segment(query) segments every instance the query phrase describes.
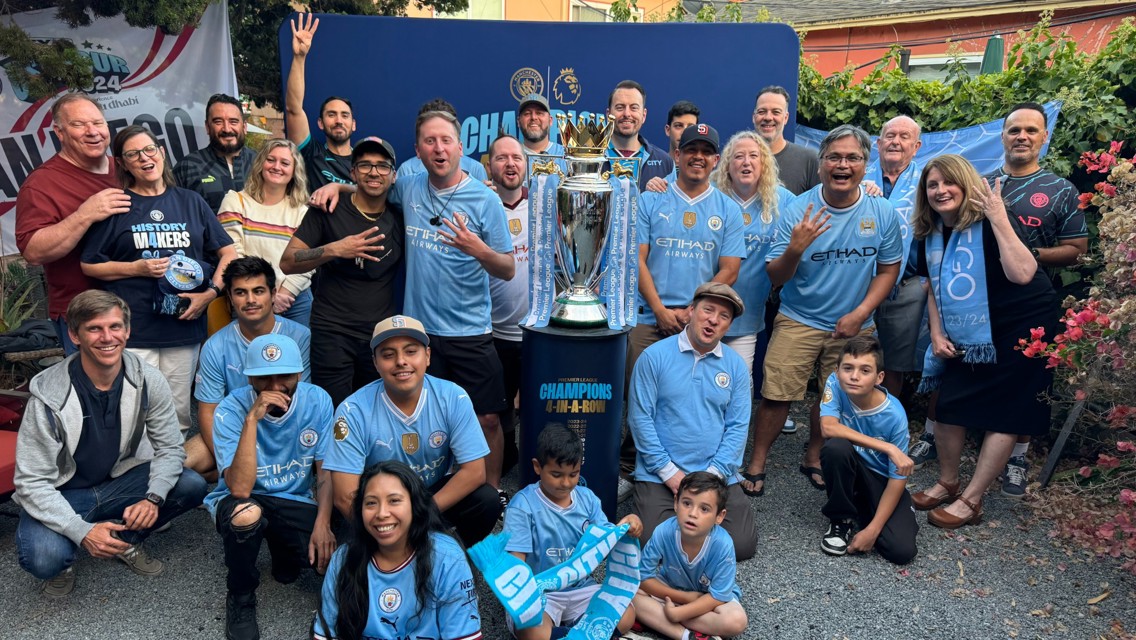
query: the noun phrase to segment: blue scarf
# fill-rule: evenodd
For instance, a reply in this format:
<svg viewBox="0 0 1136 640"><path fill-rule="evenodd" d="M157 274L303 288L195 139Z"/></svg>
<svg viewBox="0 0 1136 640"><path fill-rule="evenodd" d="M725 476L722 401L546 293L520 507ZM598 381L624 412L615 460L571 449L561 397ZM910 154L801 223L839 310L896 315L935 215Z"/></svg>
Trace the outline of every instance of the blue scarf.
<svg viewBox="0 0 1136 640"><path fill-rule="evenodd" d="M639 192L636 184L627 177L610 176L609 181L613 189L609 228L606 243L605 271L601 284L601 294L607 306L608 324L609 329L617 331L635 326L637 321L636 309L638 285L638 245L636 226Z"/></svg>
<svg viewBox="0 0 1136 640"><path fill-rule="evenodd" d="M938 309L942 330L947 334L957 350L966 350L961 361L973 364L990 364L996 362L996 352L992 340L983 244L983 223L977 222L966 229L952 233L944 245L943 225L940 220L926 241L926 258L933 292ZM933 355L930 345L925 355L923 377L918 391L926 392L937 388L946 362Z"/></svg>
<svg viewBox="0 0 1136 640"><path fill-rule="evenodd" d="M525 326L544 327L548 325L557 288L554 259L554 243L558 237L556 193L560 182L560 175L537 175L531 178L529 188L530 195L529 208L530 213L529 234L530 311L522 322Z"/></svg>
<svg viewBox="0 0 1136 640"><path fill-rule="evenodd" d="M607 559L605 579L600 589L593 597L584 615L573 627L568 636L569 640L608 640L639 586L639 541L625 534L629 525L588 526L572 554L566 561L535 576L527 564L505 550L510 534L505 532L490 536L467 550L474 564L483 574L491 589L513 621L516 629L528 628L540 624L546 604L545 592L562 590L579 579L592 573Z"/></svg>
<svg viewBox="0 0 1136 640"><path fill-rule="evenodd" d="M897 178L887 198L894 208L900 225L902 242L902 258L899 278L888 298L893 301L898 295L900 283L908 269L913 237L911 216L913 215L916 195L921 175L922 167L913 160ZM881 165L878 161L868 167L865 175L867 179L873 180L882 190L885 184Z"/></svg>

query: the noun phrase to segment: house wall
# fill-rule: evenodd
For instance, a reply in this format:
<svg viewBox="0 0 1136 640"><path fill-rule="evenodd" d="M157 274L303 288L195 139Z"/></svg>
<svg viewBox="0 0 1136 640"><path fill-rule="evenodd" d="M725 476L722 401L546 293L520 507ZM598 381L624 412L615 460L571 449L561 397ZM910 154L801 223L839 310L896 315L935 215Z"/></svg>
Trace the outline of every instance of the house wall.
<svg viewBox="0 0 1136 640"><path fill-rule="evenodd" d="M946 55L953 43L963 52L982 54L988 38L995 33L1002 34L1007 53L1017 38L1017 30L1027 30L1036 24L1040 14L1031 11L1006 13L999 15L905 23L883 26L809 30L804 41L804 56L813 58L813 65L822 75L829 76L849 66L860 67L855 74L857 81L868 74L877 60L884 56L893 43L931 42L912 46L912 57ZM1109 34L1126 16L1120 15L1100 18L1052 28L1054 32L1067 32L1077 41L1079 50L1096 53L1108 40ZM1052 22L1056 25L1065 20L1080 20L1109 8L1125 10L1124 5L1110 5L1089 9L1057 11ZM1126 15L1136 15L1136 5L1129 5Z"/></svg>

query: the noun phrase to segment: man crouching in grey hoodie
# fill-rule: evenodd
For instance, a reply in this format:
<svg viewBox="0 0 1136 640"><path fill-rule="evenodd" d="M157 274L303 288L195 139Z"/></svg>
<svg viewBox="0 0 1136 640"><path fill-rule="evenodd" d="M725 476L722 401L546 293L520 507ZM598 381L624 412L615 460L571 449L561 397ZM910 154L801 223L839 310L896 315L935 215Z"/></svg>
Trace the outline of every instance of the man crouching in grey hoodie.
<svg viewBox="0 0 1136 640"><path fill-rule="evenodd" d="M109 292L88 290L73 298L65 314L71 339L78 345L78 353L38 374L31 382L31 396L17 438L14 500L21 508L16 538L20 566L45 582L43 593L56 596L68 595L74 586L74 566L79 545L96 558L118 558L138 575L155 576L162 572L162 562L147 555L140 545L151 532L201 503L208 487L200 475L182 466L186 456L169 386L158 370L124 349L130 334L130 309L122 299Z"/></svg>

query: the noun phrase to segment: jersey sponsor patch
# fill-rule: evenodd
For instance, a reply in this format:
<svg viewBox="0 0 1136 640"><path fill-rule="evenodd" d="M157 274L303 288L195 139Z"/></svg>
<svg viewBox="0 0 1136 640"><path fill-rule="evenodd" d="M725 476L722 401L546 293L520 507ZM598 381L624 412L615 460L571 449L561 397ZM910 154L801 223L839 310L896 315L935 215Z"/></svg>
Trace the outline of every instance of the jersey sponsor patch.
<svg viewBox="0 0 1136 640"><path fill-rule="evenodd" d="M825 387L822 400L823 403L828 403L832 402L833 398L833 391L830 384L826 384Z"/></svg>
<svg viewBox="0 0 1136 640"><path fill-rule="evenodd" d="M401 438L401 444L405 453L412 455L418 451L420 447L420 441L417 433L410 433L406 434L403 434Z"/></svg>
<svg viewBox="0 0 1136 640"><path fill-rule="evenodd" d="M719 372L715 377L715 382L719 387L724 388L728 388L730 384L730 376L724 372Z"/></svg>
<svg viewBox="0 0 1136 640"><path fill-rule="evenodd" d="M402 596L400 592L397 588L391 587L383 591L379 596L378 603L381 610L387 613L392 613L398 610L402 602Z"/></svg>
<svg viewBox="0 0 1136 640"><path fill-rule="evenodd" d="M334 439L337 441L342 441L346 439L350 433L346 419L343 417L338 417L335 422L333 427Z"/></svg>
<svg viewBox="0 0 1136 640"><path fill-rule="evenodd" d="M317 444L319 437L317 432L311 428L306 428L299 434L299 442L305 447L309 448L314 446Z"/></svg>
<svg viewBox="0 0 1136 640"><path fill-rule="evenodd" d="M697 216L696 212L690 211L686 211L683 215L683 226L689 229L692 228L696 225L697 221Z"/></svg>
<svg viewBox="0 0 1136 640"><path fill-rule="evenodd" d="M518 219L510 219L508 222L508 226L511 234L515 236L520 234L522 230L522 222Z"/></svg>
<svg viewBox="0 0 1136 640"><path fill-rule="evenodd" d="M743 221L746 226L750 225L752 221L752 217L750 213L746 212L743 212Z"/></svg>
<svg viewBox="0 0 1136 640"><path fill-rule="evenodd" d="M447 437L445 432L439 430L431 433L428 438L428 443L430 447L436 449L440 448L445 444Z"/></svg>

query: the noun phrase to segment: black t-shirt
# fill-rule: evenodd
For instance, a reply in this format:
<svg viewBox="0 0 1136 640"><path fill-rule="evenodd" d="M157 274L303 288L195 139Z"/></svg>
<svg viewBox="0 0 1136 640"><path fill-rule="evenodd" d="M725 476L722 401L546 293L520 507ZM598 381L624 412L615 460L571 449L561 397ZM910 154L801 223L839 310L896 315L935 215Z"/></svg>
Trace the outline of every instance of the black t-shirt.
<svg viewBox="0 0 1136 640"><path fill-rule="evenodd" d="M324 144L317 144L310 136L301 149L301 155L304 161L308 180L309 191L313 191L329 183L355 184L351 178L351 155L342 156L334 154Z"/></svg>
<svg viewBox="0 0 1136 640"><path fill-rule="evenodd" d="M385 212L374 222L365 218L347 197L342 197L331 214L312 207L293 235L309 247L316 248L374 227L387 237L381 241L383 250L373 254L380 261L335 259L318 267L312 281L313 300L311 322L312 329L329 329L364 341L369 340L375 324L395 313L394 291L400 264L403 259L404 229L401 210L389 203Z"/></svg>
<svg viewBox="0 0 1136 640"><path fill-rule="evenodd" d="M124 374L122 368L109 390L103 391L96 388L82 369L80 358L76 357L68 365L69 375L82 407L83 419L82 432L73 457L76 465L75 474L59 489L85 489L100 484L109 478L110 473L118 459L121 433L120 408Z"/></svg>

